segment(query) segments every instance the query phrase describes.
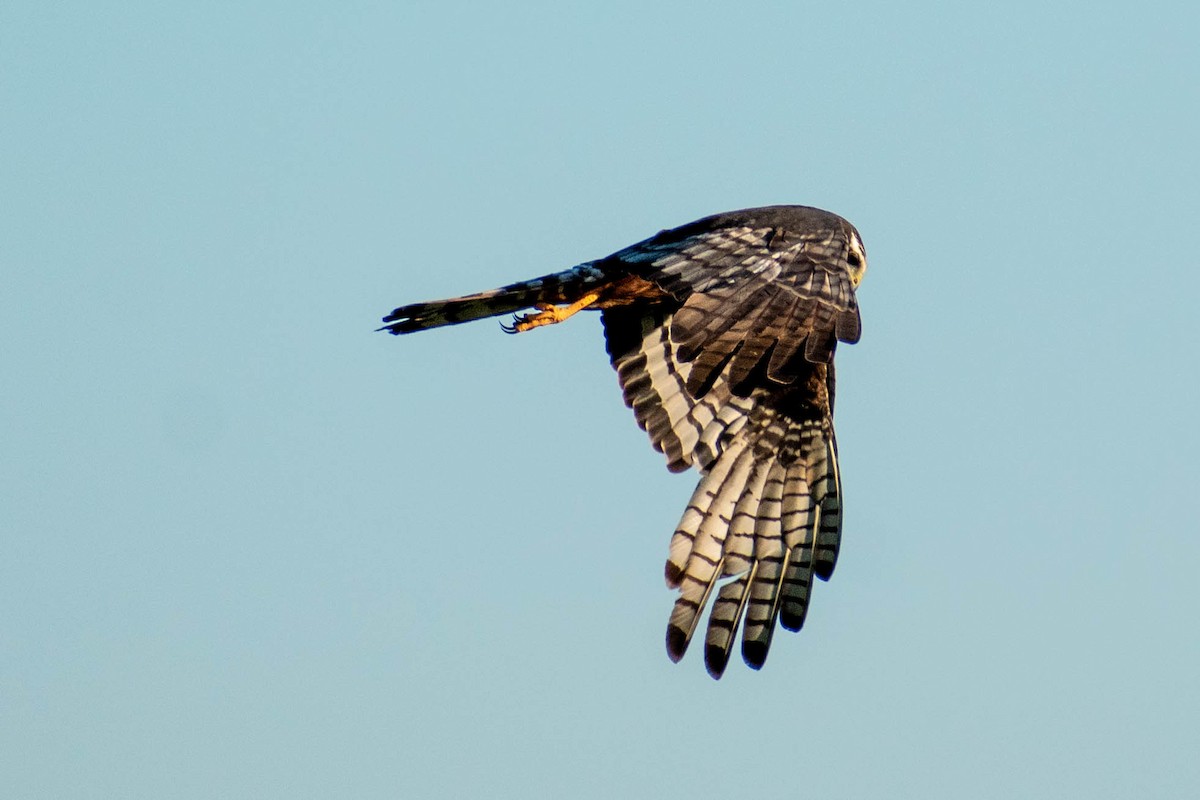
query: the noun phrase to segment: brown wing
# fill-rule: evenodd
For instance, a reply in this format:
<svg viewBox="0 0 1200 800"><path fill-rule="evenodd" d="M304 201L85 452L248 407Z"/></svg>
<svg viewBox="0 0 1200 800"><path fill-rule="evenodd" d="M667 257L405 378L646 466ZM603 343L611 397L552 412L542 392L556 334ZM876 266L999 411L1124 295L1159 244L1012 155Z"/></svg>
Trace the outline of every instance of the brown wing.
<svg viewBox="0 0 1200 800"><path fill-rule="evenodd" d="M701 398L687 390L692 365L680 359L670 336L671 317L661 310L607 309L603 316L609 350L628 404L658 450L663 451L673 472L695 464L703 475L671 539L666 569L667 584L680 591L667 631L668 654L676 661L683 656L706 604L721 578L737 578L720 588L710 616L705 651L706 667L717 678L723 673L744 616L743 657L756 669L764 663L777 618L789 630L799 630L805 617L813 574L826 580L832 575L840 541L840 481L831 416L832 366L810 364L804 379L787 386L760 385L742 394L734 393L726 368Z"/></svg>
<svg viewBox="0 0 1200 800"><path fill-rule="evenodd" d="M764 663L777 619L789 630L798 630L805 620L813 575L828 580L834 569L841 532L841 490L832 418L833 382L832 356L836 340L857 341L860 328L848 259L860 245L852 226L820 211L819 225L806 215L779 220L716 221L711 228L683 235L673 230L614 255L677 299L675 304L608 309L603 317L609 352L629 406L673 471L696 465L704 474L673 536L666 568L667 585L680 591L667 631L667 651L674 660L682 658L708 600L716 593L706 635L705 661L714 678L723 674L743 618L743 658L755 669Z"/></svg>
<svg viewBox="0 0 1200 800"><path fill-rule="evenodd" d="M672 323L672 339L680 346L679 358L694 363L690 389L701 394L706 382L727 362L734 385L744 382L766 356L766 379L789 384L799 375L792 363L803 345L803 358L815 364L831 361L836 341L857 342L862 328L854 292L853 262L861 259L861 240L851 224L831 213L802 207L781 207L720 215L660 235L618 253L613 258L629 264L632 272L655 282L682 303Z"/></svg>

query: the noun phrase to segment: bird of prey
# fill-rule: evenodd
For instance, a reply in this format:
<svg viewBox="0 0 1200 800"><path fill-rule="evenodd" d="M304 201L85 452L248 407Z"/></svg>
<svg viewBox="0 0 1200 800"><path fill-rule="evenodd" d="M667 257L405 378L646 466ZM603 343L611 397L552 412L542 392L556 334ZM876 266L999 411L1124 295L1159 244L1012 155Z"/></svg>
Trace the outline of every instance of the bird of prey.
<svg viewBox="0 0 1200 800"><path fill-rule="evenodd" d="M793 632L804 624L814 576L826 580L832 576L841 540L842 496L833 421L835 348L838 341L854 344L862 331L855 293L867 267L864 246L855 227L836 214L805 206L786 205L747 209L713 215L660 233L603 258L563 271L472 295L399 307L384 318L384 330L396 335L514 313L506 332L517 333L564 321L583 309L600 310L609 355L627 404L672 472L695 466L702 476L670 541L665 573L668 586L679 591L665 634L668 655L674 662L683 657L708 601L713 600L705 637L705 665L714 679L723 675L741 625L743 661L756 670L764 665L776 623Z"/></svg>

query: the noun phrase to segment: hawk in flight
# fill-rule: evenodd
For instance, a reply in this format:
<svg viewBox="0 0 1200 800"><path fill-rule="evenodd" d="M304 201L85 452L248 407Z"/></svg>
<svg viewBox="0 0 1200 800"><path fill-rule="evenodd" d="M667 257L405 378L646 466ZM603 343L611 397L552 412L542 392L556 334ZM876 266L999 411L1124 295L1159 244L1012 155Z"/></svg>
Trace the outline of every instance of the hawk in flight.
<svg viewBox="0 0 1200 800"><path fill-rule="evenodd" d="M401 306L384 318L384 330L397 335L499 315L517 314L504 329L512 334L563 321L584 309L600 310L608 351L627 404L672 472L695 466L702 476L671 539L665 571L667 585L679 592L665 633L668 654L674 662L683 657L707 604L712 601L705 637L705 668L716 679L725 671L740 625L742 659L755 670L764 664L776 624L794 632L804 624L814 577L828 580L833 573L841 537L841 488L833 423L835 346L859 340L861 327L855 292L867 268L863 242L854 226L835 214L805 206L772 206L717 214L658 234L608 256L557 273L463 297Z"/></svg>

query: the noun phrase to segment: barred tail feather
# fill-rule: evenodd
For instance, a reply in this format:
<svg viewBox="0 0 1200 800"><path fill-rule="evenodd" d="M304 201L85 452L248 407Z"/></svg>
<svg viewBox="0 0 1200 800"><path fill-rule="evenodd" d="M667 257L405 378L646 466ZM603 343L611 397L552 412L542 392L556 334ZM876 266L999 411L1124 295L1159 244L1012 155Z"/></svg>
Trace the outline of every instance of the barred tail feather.
<svg viewBox="0 0 1200 800"><path fill-rule="evenodd" d="M384 326L379 329L398 335L513 313L533 307L539 303L570 304L606 281L604 274L591 261L568 270L478 293L447 299L411 304L397 308L383 318Z"/></svg>

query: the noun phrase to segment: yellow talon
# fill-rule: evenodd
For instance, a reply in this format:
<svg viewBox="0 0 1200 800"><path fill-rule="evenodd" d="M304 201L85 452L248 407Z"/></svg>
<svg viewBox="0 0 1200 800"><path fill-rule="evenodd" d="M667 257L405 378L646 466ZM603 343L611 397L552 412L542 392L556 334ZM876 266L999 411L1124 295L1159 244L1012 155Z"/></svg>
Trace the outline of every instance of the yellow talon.
<svg viewBox="0 0 1200 800"><path fill-rule="evenodd" d="M511 333L518 333L527 331L537 327L560 323L596 302L600 296L598 292L591 292L568 306L556 306L552 304L540 303L534 306L540 313L515 316L511 326L504 326L505 331Z"/></svg>

